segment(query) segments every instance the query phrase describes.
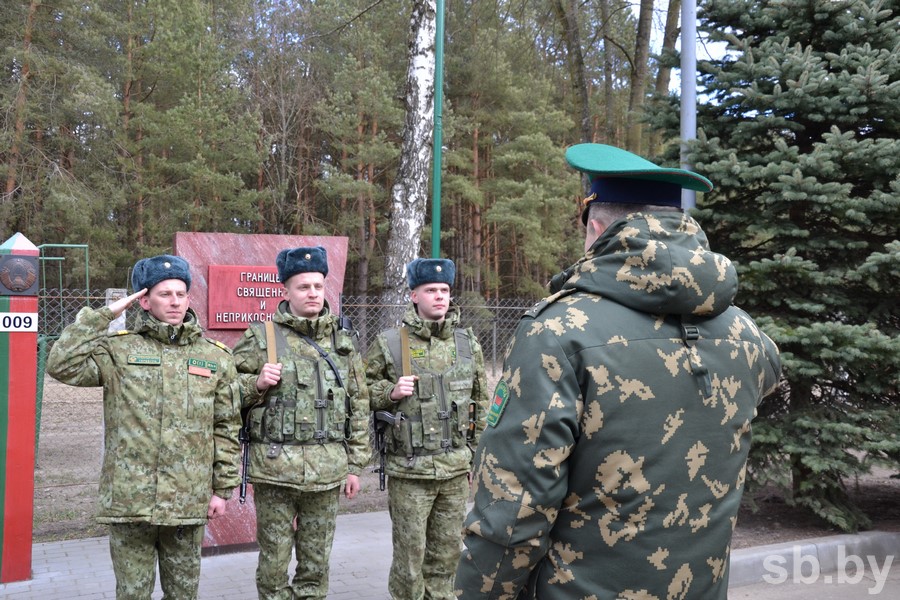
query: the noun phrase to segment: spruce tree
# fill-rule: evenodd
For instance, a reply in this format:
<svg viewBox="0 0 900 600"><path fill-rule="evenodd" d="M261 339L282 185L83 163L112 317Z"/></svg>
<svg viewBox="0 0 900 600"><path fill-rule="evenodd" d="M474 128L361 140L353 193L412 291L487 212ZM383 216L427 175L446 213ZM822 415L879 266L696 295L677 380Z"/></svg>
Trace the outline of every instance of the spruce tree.
<svg viewBox="0 0 900 600"><path fill-rule="evenodd" d="M729 51L722 59L700 64L698 139L691 152L694 168L714 181L717 189L699 199L695 215L707 231L713 248L730 256L737 263L742 282L736 302L754 315L781 347L784 377L778 393L764 401L754 424L754 445L748 478L757 485L774 482L784 488L790 501L806 508L843 530L853 531L869 523L845 488L877 462L895 469L900 459L898 381L900 312L897 301L900 264L900 3L895 0L711 0L701 5L700 27L712 40L725 42Z"/></svg>

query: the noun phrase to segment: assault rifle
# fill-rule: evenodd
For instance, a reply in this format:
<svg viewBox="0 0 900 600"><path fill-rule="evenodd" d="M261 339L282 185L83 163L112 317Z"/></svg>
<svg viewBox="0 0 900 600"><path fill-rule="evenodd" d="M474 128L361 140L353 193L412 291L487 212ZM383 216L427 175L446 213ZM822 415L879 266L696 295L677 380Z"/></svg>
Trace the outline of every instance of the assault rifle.
<svg viewBox="0 0 900 600"><path fill-rule="evenodd" d="M243 419L239 434L239 441L241 445L241 477L239 489L239 500L240 504L244 504L246 499L250 462L250 418L248 410Z"/></svg>
<svg viewBox="0 0 900 600"><path fill-rule="evenodd" d="M388 427L393 427L405 419L403 413L394 414L387 411L376 411L374 416L375 420L374 424L375 428L375 448L379 455L379 466L373 471L379 474L379 490L384 492L386 481L387 431Z"/></svg>

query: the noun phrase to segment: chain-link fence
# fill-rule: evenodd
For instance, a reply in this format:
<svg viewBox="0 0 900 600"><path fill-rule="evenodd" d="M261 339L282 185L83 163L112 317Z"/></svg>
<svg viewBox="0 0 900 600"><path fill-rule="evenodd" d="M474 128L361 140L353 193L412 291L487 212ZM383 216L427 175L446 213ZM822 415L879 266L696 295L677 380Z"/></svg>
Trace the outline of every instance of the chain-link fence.
<svg viewBox="0 0 900 600"><path fill-rule="evenodd" d="M461 310L461 326L472 328L482 347L487 367L498 367L503 357L503 353L521 315L531 305L532 301L523 299L504 299L488 302L483 300L464 297L456 300ZM369 344L379 332L387 327L398 325L406 306L391 306L383 304L378 296L342 296L341 307L342 314L352 319L354 327L358 330L361 350L365 352Z"/></svg>
<svg viewBox="0 0 900 600"><path fill-rule="evenodd" d="M73 322L80 309L89 306L96 309L106 306L109 290L53 289L41 289L38 298L39 324L39 335L52 339L57 338L64 328ZM123 325L123 329L132 324L137 311L131 310L125 312L128 319L128 325Z"/></svg>
<svg viewBox="0 0 900 600"><path fill-rule="evenodd" d="M78 311L87 306L97 309L107 304L111 290L43 289L39 293L38 377L37 398L37 424L39 433L44 392L46 358L54 340L58 338L64 328L75 321ZM500 370L504 350L514 331L520 316L533 302L526 299L509 299L487 302L482 299L465 296L456 300L461 307L461 325L472 328L482 347L488 372ZM359 333L359 345L363 355L376 335L385 328L397 325L404 312L405 305L385 305L378 296L342 296L341 301L341 313L350 318ZM77 402L96 396L96 390L66 386L55 390L65 389L66 399ZM133 326L139 310L127 310L125 319L114 327L125 329Z"/></svg>
<svg viewBox="0 0 900 600"><path fill-rule="evenodd" d="M463 297L457 300L461 309L461 325L472 328L482 346L486 362L490 365L499 366L503 352L521 314L531 305L532 301L525 299L505 299L487 302L481 299ZM39 296L39 337L46 346L53 342L67 325L73 322L79 310L86 306L97 308L104 306L107 300L107 290L43 289ZM360 348L364 352L377 334L386 327L396 325L403 313L405 306L385 305L378 296L342 296L341 309L343 315L350 317L359 333ZM123 329L132 326L138 311L126 311L127 321L121 325Z"/></svg>

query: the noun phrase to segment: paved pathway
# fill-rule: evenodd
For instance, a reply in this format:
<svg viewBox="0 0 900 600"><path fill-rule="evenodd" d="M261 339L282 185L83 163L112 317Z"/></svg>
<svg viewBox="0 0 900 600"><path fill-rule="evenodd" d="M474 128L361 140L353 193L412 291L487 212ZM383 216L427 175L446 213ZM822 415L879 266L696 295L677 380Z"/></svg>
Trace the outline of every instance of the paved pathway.
<svg viewBox="0 0 900 600"><path fill-rule="evenodd" d="M900 599L900 533L875 533L852 536L840 536L740 550L733 552L730 598L734 600L856 600L864 598ZM108 538L101 537L69 541L34 544L32 558L33 580L0 585L0 598L12 600L114 599L114 580L108 549ZM390 523L387 512L339 515L332 556L329 600L390 600L387 591L387 577L391 556ZM200 600L256 598L255 573L258 552L244 552L203 558L199 594ZM865 572L858 574L850 569L856 557L865 564ZM162 598L158 585L154 599ZM795 574L795 565L803 568ZM783 578L784 583L770 583Z"/></svg>

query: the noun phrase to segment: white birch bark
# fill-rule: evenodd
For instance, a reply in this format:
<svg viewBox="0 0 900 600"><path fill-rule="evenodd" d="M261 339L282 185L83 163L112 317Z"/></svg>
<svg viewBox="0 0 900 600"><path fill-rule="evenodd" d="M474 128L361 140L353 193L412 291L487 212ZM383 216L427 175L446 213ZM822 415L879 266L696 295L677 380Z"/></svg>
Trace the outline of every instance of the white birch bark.
<svg viewBox="0 0 900 600"><path fill-rule="evenodd" d="M435 0L414 0L410 28L406 99L406 115L398 176L392 190L390 225L385 266L385 278L382 299L386 305L403 303L407 293L405 265L419 255L421 231L424 224L433 149L436 15Z"/></svg>

